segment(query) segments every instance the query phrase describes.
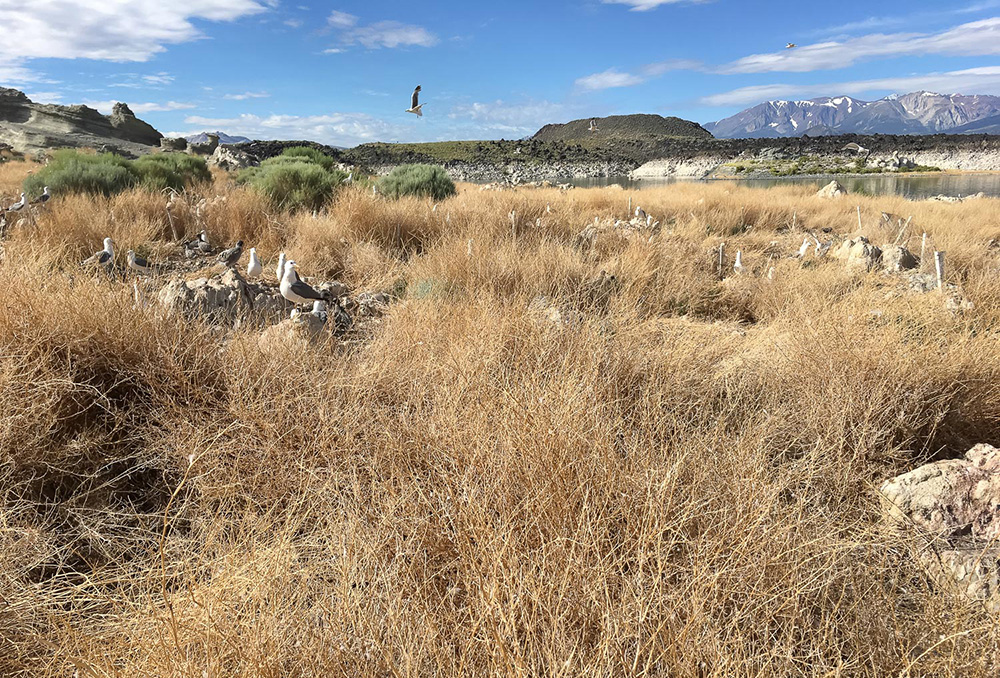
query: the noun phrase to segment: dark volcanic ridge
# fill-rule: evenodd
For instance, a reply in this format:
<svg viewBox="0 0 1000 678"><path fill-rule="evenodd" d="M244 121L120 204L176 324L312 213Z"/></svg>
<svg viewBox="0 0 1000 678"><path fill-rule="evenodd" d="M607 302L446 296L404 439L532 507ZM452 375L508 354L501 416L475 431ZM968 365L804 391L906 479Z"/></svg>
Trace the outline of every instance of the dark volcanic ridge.
<svg viewBox="0 0 1000 678"><path fill-rule="evenodd" d="M713 135L697 123L675 117L665 117L653 114L632 114L595 118L581 119L562 124L550 124L543 127L533 136L531 140L546 141L579 142L597 139L618 138L638 139L642 138L675 137L707 139ZM591 121L596 121L598 131L594 132L590 130Z"/></svg>

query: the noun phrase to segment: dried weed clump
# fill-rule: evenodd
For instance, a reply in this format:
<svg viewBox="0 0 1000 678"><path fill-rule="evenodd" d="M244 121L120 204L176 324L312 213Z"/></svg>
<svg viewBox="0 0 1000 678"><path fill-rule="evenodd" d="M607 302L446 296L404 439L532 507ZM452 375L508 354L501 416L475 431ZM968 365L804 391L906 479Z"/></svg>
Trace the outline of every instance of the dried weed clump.
<svg viewBox="0 0 1000 678"><path fill-rule="evenodd" d="M911 545L882 529L876 489L881 480L931 458L957 456L976 442L1000 443L1000 312L996 202L910 203L891 197L822 201L805 188L751 190L729 185L681 185L632 193L610 190L480 192L469 186L440 204L413 198L390 201L350 187L317 214L276 212L259 197L217 174L213 186L179 198L168 216L165 195L134 190L112 198L56 196L37 216L11 226L0 270L0 674L14 676L332 676L337 675L996 676L999 634L995 620L975 604L937 589L911 556ZM202 227L220 244L243 238L272 268L279 249L288 252L308 275L337 276L353 290L384 290L399 296L370 337L286 355L260 352L253 327L228 331L132 305L131 287L81 272L76 264L110 234L120 246L171 257L174 228L190 238ZM924 231L935 249L948 251L948 277L975 306L949 311L940 293L911 294L897 276L849 272L834 258L790 260L807 230L855 234L860 203L863 233L876 243L902 241L918 252ZM592 222L627 218L629 196L660 222L657 232L608 228L583 245L577 235ZM742 251L747 272L719 281L715 255L721 242ZM0 195L14 195L29 165L0 165ZM882 211L914 216L907 233L885 227Z"/></svg>

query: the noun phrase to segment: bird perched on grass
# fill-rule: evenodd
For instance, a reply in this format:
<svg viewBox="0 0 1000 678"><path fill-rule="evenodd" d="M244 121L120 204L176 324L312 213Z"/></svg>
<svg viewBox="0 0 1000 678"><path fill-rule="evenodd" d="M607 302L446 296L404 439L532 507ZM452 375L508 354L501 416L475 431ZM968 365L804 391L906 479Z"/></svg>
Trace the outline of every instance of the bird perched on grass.
<svg viewBox="0 0 1000 678"><path fill-rule="evenodd" d="M134 250L128 250L127 255L127 262L128 268L140 274L151 274L153 271L148 261L142 258L137 256Z"/></svg>
<svg viewBox="0 0 1000 678"><path fill-rule="evenodd" d="M635 216L644 221L646 221L648 216L646 212L639 206L637 206L635 212Z"/></svg>
<svg viewBox="0 0 1000 678"><path fill-rule="evenodd" d="M8 207L5 211L10 212L18 212L24 209L28 205L26 198L25 193L21 192L19 200Z"/></svg>
<svg viewBox="0 0 1000 678"><path fill-rule="evenodd" d="M81 262L81 266L89 266L100 265L109 269L114 260L114 251L112 238L108 237L103 240L104 248Z"/></svg>
<svg viewBox="0 0 1000 678"><path fill-rule="evenodd" d="M422 108L423 104L419 103L419 95L421 91L421 86L418 85L413 92L411 98L411 107L404 112L415 114L417 117L422 117Z"/></svg>
<svg viewBox="0 0 1000 678"><path fill-rule="evenodd" d="M744 266L742 260L742 251L738 250L736 255L735 260L733 267L735 274L742 274L744 271Z"/></svg>
<svg viewBox="0 0 1000 678"><path fill-rule="evenodd" d="M804 259L808 251L810 244L810 238L806 237L797 253L793 258Z"/></svg>
<svg viewBox="0 0 1000 678"><path fill-rule="evenodd" d="M243 249L243 241L239 240L234 247L225 250L218 255L217 260L229 268L234 268L238 262L242 255Z"/></svg>
<svg viewBox="0 0 1000 678"><path fill-rule="evenodd" d="M48 186L44 186L42 194L33 202L38 205L43 205L48 202L51 197Z"/></svg>
<svg viewBox="0 0 1000 678"><path fill-rule="evenodd" d="M258 278L262 275L263 269L255 248L251 248L249 254L249 261L247 267L247 276L253 278Z"/></svg>

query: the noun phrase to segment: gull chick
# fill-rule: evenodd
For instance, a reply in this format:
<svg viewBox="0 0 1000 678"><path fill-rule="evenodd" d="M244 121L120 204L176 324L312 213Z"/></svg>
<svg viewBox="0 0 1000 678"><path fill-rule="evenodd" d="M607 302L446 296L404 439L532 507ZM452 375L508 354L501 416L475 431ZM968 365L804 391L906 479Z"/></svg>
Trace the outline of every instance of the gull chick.
<svg viewBox="0 0 1000 678"><path fill-rule="evenodd" d="M239 240L234 247L231 248L224 251L218 255L217 260L229 268L233 268L238 262L242 254L243 248L243 241Z"/></svg>

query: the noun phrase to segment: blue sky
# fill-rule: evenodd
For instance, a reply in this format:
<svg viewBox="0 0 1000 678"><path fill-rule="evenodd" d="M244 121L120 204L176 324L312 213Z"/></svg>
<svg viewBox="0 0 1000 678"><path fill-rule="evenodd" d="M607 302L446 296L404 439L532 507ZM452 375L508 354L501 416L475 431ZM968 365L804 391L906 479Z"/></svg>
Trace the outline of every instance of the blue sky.
<svg viewBox="0 0 1000 678"><path fill-rule="evenodd" d="M504 2L319 2L301 0L0 0L0 20L7 29L0 45L0 83L24 90L36 101L87 104L108 112L114 101L127 101L139 115L167 134L217 130L259 138L305 138L342 146L365 142L524 137L546 122L648 111L707 123L768 99L842 95L869 98L924 89L946 93L1000 94L1000 0L842 0L834 5L800 0L508 0ZM422 84L425 118L405 114L411 90Z"/></svg>

